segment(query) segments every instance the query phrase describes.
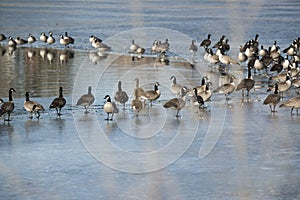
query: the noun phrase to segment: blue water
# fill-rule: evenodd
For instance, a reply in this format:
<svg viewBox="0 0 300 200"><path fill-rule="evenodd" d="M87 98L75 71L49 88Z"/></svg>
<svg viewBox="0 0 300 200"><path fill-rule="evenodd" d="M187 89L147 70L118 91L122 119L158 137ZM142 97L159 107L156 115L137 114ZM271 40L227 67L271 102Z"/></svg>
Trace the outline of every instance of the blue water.
<svg viewBox="0 0 300 200"><path fill-rule="evenodd" d="M200 84L203 74L208 75L215 88L227 79L216 69L211 67L203 58L204 51L200 48L195 57L194 69L188 62L191 57L188 48L193 38L198 43L211 32L213 44L224 34L231 45L229 55L236 58L239 46L259 33L259 42L266 47L271 46L274 41L283 49L299 36L299 13L300 3L296 1L253 1L247 2L217 1L85 1L0 1L0 32L7 36L27 38L29 32L38 38L41 32L53 32L57 41L51 48L40 42L9 50L2 41L0 61L0 98L7 100L8 89L12 87L16 89L14 96L15 108L10 123L0 121L0 199L231 199L300 199L300 153L299 116L291 116L289 109L279 107L277 113L271 115L268 106L263 106L262 102L266 96L268 76L262 75L253 76L258 86L251 92L249 101L241 99L241 92L234 92L231 96L232 100L226 104L223 94L214 94L206 109L202 110L194 109L189 103L180 113L182 117L177 119L174 110L167 110L162 107L163 103L174 97L170 90L170 76L175 75L179 83L192 87ZM117 81L122 80L124 90L129 94L131 102L136 77L140 77L140 85L146 89L152 89L155 81L159 81L162 95L152 108L147 107L142 110L139 117L134 117L128 101L125 109L116 114L112 122L105 121L106 114L103 110L104 98L106 94L113 96L117 88ZM164 65L149 57L132 62L127 51L132 39L148 50L155 39L164 41L167 37L170 42L171 60L169 65ZM23 107L25 91L30 91L32 99L41 103L46 109L39 120L29 118ZM88 85L92 85L96 100L86 116L82 108L74 106L79 96L86 93ZM64 86L64 94L67 101L60 118L47 108L57 95L59 86ZM101 37L104 42L112 47L112 51L100 56L88 41L91 34ZM58 43L58 36L66 31L75 39L75 44L66 49ZM237 77L236 84L247 74L244 66L230 66L227 72ZM297 95L297 89L293 89L285 94L289 97ZM68 54L68 60L60 60L61 56Z"/></svg>

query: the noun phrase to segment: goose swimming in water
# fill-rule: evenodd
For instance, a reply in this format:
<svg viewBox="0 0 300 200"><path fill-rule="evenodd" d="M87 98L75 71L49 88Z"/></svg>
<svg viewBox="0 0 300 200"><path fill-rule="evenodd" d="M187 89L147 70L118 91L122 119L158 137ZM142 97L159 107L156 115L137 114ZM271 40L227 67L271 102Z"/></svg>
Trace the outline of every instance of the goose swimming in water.
<svg viewBox="0 0 300 200"><path fill-rule="evenodd" d="M116 102L112 102L110 97L111 96L107 95L103 98L107 101L106 102L104 105L104 110L107 114L107 118L104 120L113 120L113 116L114 114L119 112L119 110L115 103ZM109 118L109 116L111 113L111 118Z"/></svg>
<svg viewBox="0 0 300 200"><path fill-rule="evenodd" d="M26 111L30 113L30 114L29 118L31 119L33 118L33 114L36 113L37 115L38 120L40 116L40 111L44 111L45 110L43 106L37 102L35 101L30 100L29 97L29 92L25 92L27 93L25 94L26 100L24 102L24 107Z"/></svg>
<svg viewBox="0 0 300 200"><path fill-rule="evenodd" d="M63 96L63 89L61 86L59 89L59 97L55 98L52 102L49 107L49 109L51 109L55 108L58 116L62 115L61 113L61 109L65 106L66 102L65 98Z"/></svg>
<svg viewBox="0 0 300 200"><path fill-rule="evenodd" d="M126 92L122 90L122 84L120 80L118 83L118 90L115 94L114 97L115 101L116 101L122 104L123 106L123 110L125 110L125 104L129 99L129 98Z"/></svg>
<svg viewBox="0 0 300 200"><path fill-rule="evenodd" d="M7 118L6 120L4 116L4 121L11 121L10 118L10 114L13 112L14 108L14 102L12 96L12 92L17 92L13 89L15 88L10 88L9 91L9 100L6 102L5 103L2 99L1 101L2 105L1 106L0 113L0 117L1 117L5 114L7 114Z"/></svg>
<svg viewBox="0 0 300 200"><path fill-rule="evenodd" d="M93 104L95 100L95 98L93 94L91 93L92 89L92 88L90 85L88 88L88 93L81 96L78 100L76 104L76 106L80 106L79 105L84 107L85 109L85 114L89 113L88 112L87 110L89 106Z"/></svg>

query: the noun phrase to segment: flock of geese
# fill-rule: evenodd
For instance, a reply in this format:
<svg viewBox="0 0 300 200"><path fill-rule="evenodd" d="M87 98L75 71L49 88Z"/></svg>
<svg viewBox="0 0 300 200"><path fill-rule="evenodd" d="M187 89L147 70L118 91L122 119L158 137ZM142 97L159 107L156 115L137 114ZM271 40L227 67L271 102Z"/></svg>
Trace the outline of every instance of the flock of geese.
<svg viewBox="0 0 300 200"><path fill-rule="evenodd" d="M185 107L187 98L193 106L197 106L200 109L206 109L205 102L209 101L213 93L224 93L226 101L230 100L229 95L234 92L242 90L242 96L244 99L245 93L247 97L256 84L252 74L256 75L263 73L269 74L272 83L267 91L273 93L266 96L262 105L269 105L271 113L277 112L276 107L283 99L284 93L294 88L300 88L300 69L298 65L300 58L300 37L292 41L290 45L281 51L275 40L273 45L267 48L260 44L258 33L254 38L249 40L242 45L236 59L228 55L230 49L229 40L223 35L213 46L211 40L211 33L207 37L197 45L197 41L193 40L188 50L194 53L198 51L198 46L205 50L204 60L213 65L217 64L226 68L230 65L243 65L244 62L247 67L247 77L236 85L234 81L235 77L231 76L228 83L223 84L212 91L211 86L212 84L208 77L203 75L201 85L189 88L178 83L175 76L170 77L171 84L170 89L176 97L163 104L163 107L176 110L176 117L180 117L179 111ZM133 98L130 105L136 116L138 116L140 111L145 107L147 101L149 101L149 106L162 95L159 89L159 82L155 82L153 90L144 90L139 85L139 79L135 78L136 85L133 92ZM30 100L28 91L25 93L24 109L29 112L29 118L33 118L34 114L38 119L40 116L40 112L45 110L43 106L37 102ZM162 62L171 47L167 38L166 41L162 42L158 40L154 41L150 51L156 53ZM7 103L0 99L1 108L0 112L0 116L7 115L6 121L10 121L10 116L14 109L14 104L12 95L15 90L10 88ZM7 46L14 46L33 43L37 40L31 33L26 40L19 37L13 39L10 35L7 39L6 35L0 34L0 42L7 40ZM104 98L106 101L103 108L107 115L106 120L113 120L114 114L119 112L119 108L108 94ZM95 101L91 86L88 86L88 93L81 96L78 100L76 106L83 106L87 114L88 109ZM59 87L59 96L53 100L48 109L55 109L59 117L61 114L61 110L67 102L63 96L63 88ZM123 106L124 110L126 103L130 100L128 94L122 90L122 82L118 81L118 90L114 96L114 100ZM293 115L293 109L297 109L297 116L300 105L300 96L297 95L281 103L279 107L290 107ZM103 51L111 50L111 47L103 43L101 39L93 35L88 39L93 47ZM145 53L146 49L142 47L133 40L129 48L129 52L141 55ZM59 39L60 44L66 47L71 44L74 44L75 40L65 32ZM40 36L40 41L51 45L56 41L51 31L48 36L44 32ZM134 56L131 60L134 61Z"/></svg>

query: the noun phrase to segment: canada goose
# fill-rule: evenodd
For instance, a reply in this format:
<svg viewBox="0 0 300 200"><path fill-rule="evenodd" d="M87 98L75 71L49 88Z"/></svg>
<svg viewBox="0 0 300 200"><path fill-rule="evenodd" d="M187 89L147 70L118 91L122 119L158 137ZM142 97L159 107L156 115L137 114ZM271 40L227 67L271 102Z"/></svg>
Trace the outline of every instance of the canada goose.
<svg viewBox="0 0 300 200"><path fill-rule="evenodd" d="M15 40L15 43L16 41L17 45L21 45L29 43L28 42L28 41L19 37L18 36Z"/></svg>
<svg viewBox="0 0 300 200"><path fill-rule="evenodd" d="M96 39L100 42L102 42L102 39L99 38L93 35L91 35L89 39L89 42L92 43L94 39Z"/></svg>
<svg viewBox="0 0 300 200"><path fill-rule="evenodd" d="M218 54L220 62L226 65L233 64L235 64L240 65L238 61L237 61L231 57L227 55L224 55L224 51L222 49L221 52L219 55Z"/></svg>
<svg viewBox="0 0 300 200"><path fill-rule="evenodd" d="M211 38L211 34L208 34L207 38L203 40L200 44L201 48L203 45L204 48L208 48L208 45L209 47L211 43L211 39L209 38Z"/></svg>
<svg viewBox="0 0 300 200"><path fill-rule="evenodd" d="M180 117L179 115L179 111L185 106L186 102L186 88L182 87L181 90L182 90L181 93L182 94L181 97L175 98L172 99L167 102L162 106L165 108L169 108L177 110L175 117Z"/></svg>
<svg viewBox="0 0 300 200"><path fill-rule="evenodd" d="M220 62L219 57L219 56L213 53L212 49L207 50L209 51L209 53L208 58L207 58L210 63L212 64L216 64Z"/></svg>
<svg viewBox="0 0 300 200"><path fill-rule="evenodd" d="M1 42L7 39L7 37L3 34L1 32L0 37L0 42Z"/></svg>
<svg viewBox="0 0 300 200"><path fill-rule="evenodd" d="M165 45L161 45L163 44L159 41L155 40L152 47L151 46L151 51L154 52L159 53L166 52L168 49L169 48Z"/></svg>
<svg viewBox="0 0 300 200"><path fill-rule="evenodd" d="M235 84L233 79L234 79L231 75L230 79L230 83L226 83L218 87L215 91L215 92L222 93L225 95L226 99L226 100L230 100L229 99L228 95L232 93L235 89Z"/></svg>
<svg viewBox="0 0 300 200"><path fill-rule="evenodd" d="M9 47L16 47L17 44L15 40L10 36L9 36L7 44Z"/></svg>
<svg viewBox="0 0 300 200"><path fill-rule="evenodd" d="M34 44L32 43L36 42L36 38L31 34L30 35L29 33L28 38L27 40L29 44Z"/></svg>
<svg viewBox="0 0 300 200"><path fill-rule="evenodd" d="M135 90L134 93L134 98L131 103L131 107L134 111L136 116L138 116L139 112L141 111L143 107L143 103L142 102L139 98L138 94L138 90Z"/></svg>
<svg viewBox="0 0 300 200"><path fill-rule="evenodd" d="M261 49L259 51L259 56L263 56L262 57L268 54L268 50L263 47L265 46L261 45Z"/></svg>
<svg viewBox="0 0 300 200"><path fill-rule="evenodd" d="M9 100L6 102L5 103L2 99L1 101L2 103L0 111L0 117L4 115L5 114L9 115L8 116L8 117L6 120L4 116L4 121L11 121L10 119L10 115L14 109L14 102L12 96L12 92L17 92L13 89L15 88L10 88L9 91Z"/></svg>
<svg viewBox="0 0 300 200"><path fill-rule="evenodd" d="M242 47L243 46L240 46L240 50L238 54L238 58L239 62L244 62L248 59L247 55L243 52Z"/></svg>
<svg viewBox="0 0 300 200"><path fill-rule="evenodd" d="M53 34L50 30L49 35L49 37L48 37L46 42L50 45L54 43L55 43L55 37L54 39Z"/></svg>
<svg viewBox="0 0 300 200"><path fill-rule="evenodd" d="M294 108L296 109L297 113L298 116L298 110L300 107L300 98L299 96L297 97L293 97L286 101L282 103L279 107L291 107L291 115L292 113Z"/></svg>
<svg viewBox="0 0 300 200"><path fill-rule="evenodd" d="M129 51L135 53L140 46L136 44L134 40L132 40L132 44L131 44L129 49L131 50Z"/></svg>
<svg viewBox="0 0 300 200"><path fill-rule="evenodd" d="M145 48L141 47L137 48L136 52L139 54L141 54L145 53Z"/></svg>
<svg viewBox="0 0 300 200"><path fill-rule="evenodd" d="M115 103L111 101L111 99L109 95L107 95L103 98L106 99L106 103L104 105L104 110L107 114L107 118L104 120L113 120L113 117L114 113L118 113L119 111ZM109 118L109 116L111 113L111 118Z"/></svg>
<svg viewBox="0 0 300 200"><path fill-rule="evenodd" d="M141 98L145 100L149 100L150 102L150 106L152 106L152 101L156 100L160 97L161 93L159 89L158 88L159 84L160 85L157 81L154 85L154 90L144 91L141 96Z"/></svg>
<svg viewBox="0 0 300 200"><path fill-rule="evenodd" d="M177 83L176 78L175 76L171 76L170 79L171 80L172 80L171 88L170 88L173 93L174 94L179 97L180 96L182 91L182 87L181 85Z"/></svg>
<svg viewBox="0 0 300 200"><path fill-rule="evenodd" d="M49 109L55 108L58 116L62 115L61 114L61 109L65 106L66 102L65 98L63 96L63 89L61 86L59 89L59 97L55 98L52 102L49 107Z"/></svg>
<svg viewBox="0 0 300 200"><path fill-rule="evenodd" d="M68 37L68 33L66 31L65 34L64 38L69 41L69 44L74 44L75 40L73 37L69 36Z"/></svg>
<svg viewBox="0 0 300 200"><path fill-rule="evenodd" d="M189 51L192 52L197 52L198 50L197 45L195 45L195 42L197 41L193 40L192 41L192 42L189 48Z"/></svg>
<svg viewBox="0 0 300 200"><path fill-rule="evenodd" d="M281 98L279 94L278 93L278 83L277 85L276 83L275 88L274 94L269 94L266 98L263 103L263 105L269 105L271 112L276 112L275 108L278 103L279 103ZM272 107L273 105L273 109L272 111Z"/></svg>
<svg viewBox="0 0 300 200"><path fill-rule="evenodd" d="M259 60L259 56L257 56L255 62L254 61L254 66L255 70L261 71L262 70L266 68L266 66L264 62L260 59Z"/></svg>
<svg viewBox="0 0 300 200"><path fill-rule="evenodd" d="M60 44L64 45L66 47L69 43L70 45L70 40L62 35L61 33L60 36Z"/></svg>
<svg viewBox="0 0 300 200"><path fill-rule="evenodd" d="M133 93L135 95L139 98L141 97L144 91L140 86L139 88L139 79L137 78L135 78L136 86Z"/></svg>
<svg viewBox="0 0 300 200"><path fill-rule="evenodd" d="M203 101L202 95L201 97L198 93L197 88L193 88L193 91L194 95L190 98L190 102L192 105L196 105L200 107L198 108L202 108L204 104L204 99Z"/></svg>
<svg viewBox="0 0 300 200"><path fill-rule="evenodd" d="M88 88L88 93L81 96L78 100L76 104L76 106L79 106L80 105L84 107L85 109L85 113L88 113L87 108L88 110L88 107L94 103L95 99L94 95L91 93L92 89L92 88L90 85Z"/></svg>
<svg viewBox="0 0 300 200"><path fill-rule="evenodd" d="M225 41L224 40L226 36L224 35L222 35L218 42L215 43L213 47L214 48L218 48L216 49L220 48Z"/></svg>
<svg viewBox="0 0 300 200"><path fill-rule="evenodd" d="M198 95L201 96L204 102L208 101L211 97L212 96L212 92L209 87L210 84L211 86L211 82L207 82L205 86L205 90L200 93L198 91Z"/></svg>
<svg viewBox="0 0 300 200"><path fill-rule="evenodd" d="M95 38L94 39L92 43L92 45L95 49L96 48L101 51L107 51L111 50L111 47L110 47L104 43L102 42L101 42Z"/></svg>
<svg viewBox="0 0 300 200"><path fill-rule="evenodd" d="M40 41L45 42L46 44L48 36L43 32L42 32L40 36Z"/></svg>
<svg viewBox="0 0 300 200"><path fill-rule="evenodd" d="M251 72L251 68L252 67L248 66L248 74L247 78L243 79L238 85L237 84L236 91L242 90L242 96L244 96L244 90L247 90L247 96L246 94L247 98L249 95L249 91L254 87L255 83L256 82L252 79Z"/></svg>
<svg viewBox="0 0 300 200"><path fill-rule="evenodd" d="M296 50L293 44L290 45L290 46L283 50L283 53L285 53L290 56L294 56L296 54Z"/></svg>
<svg viewBox="0 0 300 200"><path fill-rule="evenodd" d="M35 101L31 101L29 98L29 92L25 92L27 93L25 94L26 100L24 102L24 106L25 110L29 112L30 114L29 118L33 119L33 114L34 112L37 113L37 117L39 120L40 115L39 111L43 111L45 110L43 106L37 102Z"/></svg>
<svg viewBox="0 0 300 200"><path fill-rule="evenodd" d="M278 83L278 91L281 92L283 98L283 92L284 92L290 89L291 87L291 83L290 76L289 72L286 77L286 81Z"/></svg>
<svg viewBox="0 0 300 200"><path fill-rule="evenodd" d="M120 85L122 85L121 81L118 81L118 90L115 94L114 97L115 101L119 102L119 103L123 104L123 110L125 110L125 103L129 100L128 96L126 92L122 90L122 86Z"/></svg>
<svg viewBox="0 0 300 200"><path fill-rule="evenodd" d="M198 95L206 90L206 85L208 80L207 76L204 75L201 80L201 85L195 87L193 87L197 89ZM195 92L193 91L192 91L193 93Z"/></svg>
<svg viewBox="0 0 300 200"><path fill-rule="evenodd" d="M279 73L283 70L282 59L284 59L280 57L276 63L274 63L270 70L270 72L272 72L277 71L275 72Z"/></svg>

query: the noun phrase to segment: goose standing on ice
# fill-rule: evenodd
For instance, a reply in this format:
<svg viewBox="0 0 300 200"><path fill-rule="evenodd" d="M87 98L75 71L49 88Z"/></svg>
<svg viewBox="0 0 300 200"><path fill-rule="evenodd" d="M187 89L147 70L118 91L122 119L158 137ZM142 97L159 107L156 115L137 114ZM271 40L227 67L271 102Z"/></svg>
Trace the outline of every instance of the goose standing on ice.
<svg viewBox="0 0 300 200"><path fill-rule="evenodd" d="M152 106L152 101L154 101L158 99L160 97L161 93L159 89L158 88L159 84L160 85L157 81L154 85L154 90L144 91L142 95L141 94L141 98L145 100L149 100L150 102L150 106Z"/></svg>
<svg viewBox="0 0 300 200"><path fill-rule="evenodd" d="M263 105L269 105L271 112L271 113L276 112L278 112L275 109L276 105L279 103L281 98L279 94L278 93L278 85L276 82L274 94L269 94L266 98L263 103ZM272 108L273 105L273 110Z"/></svg>
<svg viewBox="0 0 300 200"><path fill-rule="evenodd" d="M299 96L297 97L293 97L286 101L282 103L279 107L290 107L291 109L291 115L293 111L293 109L297 109L296 110L298 116L298 110L300 107L300 98Z"/></svg>
<svg viewBox="0 0 300 200"><path fill-rule="evenodd" d="M126 92L122 90L122 84L120 80L118 83L118 90L115 94L114 97L115 101L116 101L122 104L123 106L123 110L125 110L125 104L129 99L129 98Z"/></svg>
<svg viewBox="0 0 300 200"><path fill-rule="evenodd" d="M4 121L11 121L10 118L10 114L13 112L14 108L14 102L12 96L12 92L17 92L13 89L15 88L10 88L9 91L9 100L7 102L3 102L3 100L1 100L2 105L1 106L0 113L0 117L4 115L5 114L7 114L7 118L6 120L4 116Z"/></svg>
<svg viewBox="0 0 300 200"><path fill-rule="evenodd" d="M44 111L45 110L43 106L37 102L35 101L30 100L29 97L29 92L25 92L27 93L25 94L26 100L24 102L24 106L25 110L29 112L30 114L29 118L31 119L33 118L33 114L36 113L37 115L38 120L40 116L40 111Z"/></svg>
<svg viewBox="0 0 300 200"><path fill-rule="evenodd" d="M235 85L233 76L231 76L230 79L230 83L226 83L218 87L215 91L216 92L223 93L225 95L226 99L226 101L230 99L228 95L232 93L235 89Z"/></svg>
<svg viewBox="0 0 300 200"><path fill-rule="evenodd" d="M179 97L180 95L181 97L182 87L181 85L177 83L176 78L175 76L171 76L170 80L172 80L171 89L171 90L173 93L174 94Z"/></svg>
<svg viewBox="0 0 300 200"><path fill-rule="evenodd" d="M49 35L49 37L48 37L46 42L50 45L54 44L55 42L55 37L54 39L53 34L50 30Z"/></svg>
<svg viewBox="0 0 300 200"><path fill-rule="evenodd" d="M163 105L164 108L168 108L175 109L177 111L175 117L180 117L179 115L179 111L185 106L186 102L186 89L187 88L183 87L180 89L182 90L181 93L181 97L175 98L172 99L167 102Z"/></svg>
<svg viewBox="0 0 300 200"><path fill-rule="evenodd" d="M111 96L107 95L103 98L107 101L106 102L104 105L104 110L107 114L107 118L104 120L113 120L113 116L114 114L119 112L119 110L115 103L116 102L112 102L110 97ZM109 116L111 113L111 118L109 118Z"/></svg>
<svg viewBox="0 0 300 200"><path fill-rule="evenodd" d="M135 95L139 98L141 97L144 92L144 90L140 87L139 86L139 79L137 78L135 78L136 86L133 93Z"/></svg>
<svg viewBox="0 0 300 200"><path fill-rule="evenodd" d="M211 43L211 39L209 38L211 38L211 34L208 34L208 37L205 39L200 43L200 47L208 48L209 47Z"/></svg>
<svg viewBox="0 0 300 200"><path fill-rule="evenodd" d="M87 110L89 106L93 104L95 100L95 98L93 94L91 93L92 89L92 88L90 85L88 88L88 93L81 96L78 100L76 104L76 106L80 106L79 105L84 107L85 109L85 114L89 113L88 112Z"/></svg>
<svg viewBox="0 0 300 200"><path fill-rule="evenodd" d="M47 43L47 40L48 36L43 32L42 32L39 39L40 39L40 41Z"/></svg>
<svg viewBox="0 0 300 200"><path fill-rule="evenodd" d="M35 41L36 43L36 39L31 33L30 35L29 33L28 38L27 40L30 45L34 43Z"/></svg>
<svg viewBox="0 0 300 200"><path fill-rule="evenodd" d="M244 97L244 90L247 90L247 95L246 93L247 98L249 96L249 92L253 87L254 89L255 82L252 78L251 73L251 68L252 67L248 66L248 74L247 78L243 79L238 85L237 84L236 91L242 90L242 97Z"/></svg>
<svg viewBox="0 0 300 200"><path fill-rule="evenodd" d="M63 96L63 89L61 86L59 89L59 97L55 98L52 102L49 107L49 109L51 109L55 108L58 116L62 115L61 114L61 109L65 106L66 102L65 98Z"/></svg>
<svg viewBox="0 0 300 200"><path fill-rule="evenodd" d="M135 90L134 93L134 98L131 103L131 107L134 111L135 112L135 116L138 116L140 111L141 111L143 107L143 103L142 102L139 98L138 94L138 90Z"/></svg>

